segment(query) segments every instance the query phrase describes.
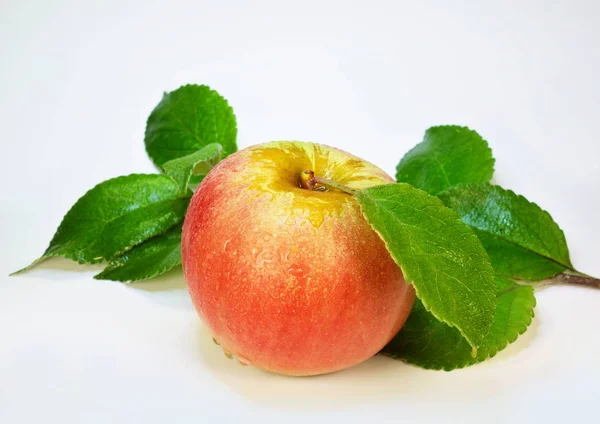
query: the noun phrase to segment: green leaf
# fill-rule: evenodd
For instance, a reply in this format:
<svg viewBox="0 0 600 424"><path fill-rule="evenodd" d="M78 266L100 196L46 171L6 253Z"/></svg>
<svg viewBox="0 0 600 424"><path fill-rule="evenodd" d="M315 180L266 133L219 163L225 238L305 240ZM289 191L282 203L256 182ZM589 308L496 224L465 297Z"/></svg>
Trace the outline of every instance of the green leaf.
<svg viewBox="0 0 600 424"><path fill-rule="evenodd" d="M481 344L492 323L495 309L495 276L488 257L479 240L454 212L444 206L439 199L404 183L377 186L359 191L356 196L365 217L385 242L391 255L402 270L407 282L414 284L417 295L424 305L437 319L457 328L475 349Z"/></svg>
<svg viewBox="0 0 600 424"><path fill-rule="evenodd" d="M508 279L497 277L497 305L493 324L483 343L479 348L475 359L471 354L471 347L456 329L452 328L438 320L425 310L421 302L417 300L406 323L396 337L383 349L381 353L429 369L443 369L447 371L471 365L485 360L494 356L515 340L526 331L531 322L534 315L534 307L536 303L533 287L520 285Z"/></svg>
<svg viewBox="0 0 600 424"><path fill-rule="evenodd" d="M103 280L109 280L125 282L147 280L162 274L181 264L181 239L182 229L181 225L177 225L166 233L153 238L134 248L121 256L114 258L104 270L93 278Z"/></svg>
<svg viewBox="0 0 600 424"><path fill-rule="evenodd" d="M133 174L108 180L97 185L78 200L63 219L49 246L40 260L35 261L32 266L49 257L63 256L81 263L95 263L110 259L125 252L146 240L162 233L183 220L189 201L189 196L182 196L175 181L166 175L150 174Z"/></svg>
<svg viewBox="0 0 600 424"><path fill-rule="evenodd" d="M232 109L224 98L215 91L204 85L185 85L176 90L166 94L148 118L145 135L146 150L155 164L160 168L167 162L191 154L212 143L220 143L223 148L223 158L237 150L236 138L237 134L236 119Z"/></svg>
<svg viewBox="0 0 600 424"><path fill-rule="evenodd" d="M197 175L206 175L210 169L220 161L221 155L223 150L221 145L217 143L212 143L197 151L189 155L166 162L163 166L165 173L176 181L182 193L186 193L188 189L188 185L192 174Z"/></svg>
<svg viewBox="0 0 600 424"><path fill-rule="evenodd" d="M487 182L491 180L494 170L494 159L487 142L476 132L466 127L454 126L438 126L427 129L422 142L418 144L404 156L398 165L396 177L397 181L408 183L431 194L436 194L448 188L462 183L481 182Z"/></svg>
<svg viewBox="0 0 600 424"><path fill-rule="evenodd" d="M548 278L567 269L573 269L569 256L569 252L563 232L548 213L535 204L509 190L486 183L480 183L460 186L449 189L438 196L449 207L459 214L463 222L473 228L490 256L497 274L513 278L533 281Z"/></svg>

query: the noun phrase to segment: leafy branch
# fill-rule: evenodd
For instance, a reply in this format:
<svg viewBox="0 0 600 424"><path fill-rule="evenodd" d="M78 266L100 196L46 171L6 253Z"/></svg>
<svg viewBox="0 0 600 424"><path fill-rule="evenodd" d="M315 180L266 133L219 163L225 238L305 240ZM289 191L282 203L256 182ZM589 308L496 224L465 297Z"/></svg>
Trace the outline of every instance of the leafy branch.
<svg viewBox="0 0 600 424"><path fill-rule="evenodd" d="M298 186L312 190L339 190L352 197L373 229L383 240L391 256L402 270L407 281L415 287L418 298L407 322L398 334L383 350L383 354L426 368L451 370L475 364L493 356L526 331L534 316L534 286L560 283L600 288L600 281L576 270L572 264L564 233L548 212L520 195L491 183L495 161L487 141L473 129L450 125L429 128L421 141L401 159L396 170L397 183L357 190L307 170L299 175ZM107 267L94 278L126 282L147 280L181 265L182 223L195 186L223 159L237 151L237 121L232 109L221 95L204 85L186 85L164 95L148 118L144 140L147 153L161 172L156 174L133 174L104 181L83 195L67 213L42 256L20 272L24 272L50 257L63 256L81 263L106 263Z"/></svg>

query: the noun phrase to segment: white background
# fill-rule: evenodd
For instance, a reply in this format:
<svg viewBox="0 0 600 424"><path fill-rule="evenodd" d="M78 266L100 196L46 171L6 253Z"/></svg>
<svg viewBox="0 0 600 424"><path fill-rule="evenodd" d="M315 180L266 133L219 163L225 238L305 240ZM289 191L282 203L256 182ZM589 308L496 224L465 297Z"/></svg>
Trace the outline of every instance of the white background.
<svg viewBox="0 0 600 424"><path fill-rule="evenodd" d="M600 3L596 1L440 1L338 2L116 1L86 2L2 0L0 6L1 241L0 255L0 423L62 423L343 422L453 421L458 422L516 422L593 421L597 418L600 372L600 290L554 286L538 291L536 317L528 333L490 362L452 373L425 371L381 356L344 372L313 378L291 378L268 374L225 359L195 315L180 273L172 273L155 282L127 285L92 280L99 267L82 267L65 260L52 260L23 276L7 278L6 274L27 264L45 249L63 215L80 195L100 181L123 174L154 171L142 147L145 119L163 93L186 83L207 83L227 97L237 113L240 147L276 139L309 140L337 146L380 165L391 174L402 155L419 141L428 126L447 123L467 125L479 131L491 144L497 161L495 181L524 195L551 212L566 234L576 268L599 276L600 138L597 130L600 113Z"/></svg>

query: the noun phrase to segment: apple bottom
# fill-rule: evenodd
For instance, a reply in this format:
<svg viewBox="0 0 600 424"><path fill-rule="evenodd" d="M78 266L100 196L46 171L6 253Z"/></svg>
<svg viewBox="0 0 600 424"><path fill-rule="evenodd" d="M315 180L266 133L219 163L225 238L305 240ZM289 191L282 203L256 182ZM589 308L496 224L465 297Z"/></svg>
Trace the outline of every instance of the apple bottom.
<svg viewBox="0 0 600 424"><path fill-rule="evenodd" d="M253 214L248 212L263 210L273 202L264 203L260 197L244 199L245 207L234 204L242 199L229 198L229 209L215 204L215 197L206 192L196 194L185 224L183 249L184 271L194 305L217 341L225 351L234 355L241 361L273 372L291 375L313 375L337 371L357 364L373 356L394 336L405 322L414 300L414 289L405 282L400 269L392 259L378 235L373 231L360 214L345 214L345 221L327 216L319 227L311 225L290 225L272 214Z"/></svg>
<svg viewBox="0 0 600 424"><path fill-rule="evenodd" d="M305 376L329 373L353 366L370 358L385 346L404 324L414 299L414 289L398 280L389 284L396 287L375 287L370 294L362 292L353 292L346 289L333 290L326 298L317 293L308 294L303 289L298 290L305 302L270 304L266 302L260 303L255 297L235 296L239 302L247 302L248 306L243 308L242 316L235 320L227 320L228 315L240 312L221 308L219 312L210 307L200 307L201 316L208 325L215 339L227 354L233 354L244 365L250 364L269 371L286 375ZM193 295L195 304L201 303Z"/></svg>

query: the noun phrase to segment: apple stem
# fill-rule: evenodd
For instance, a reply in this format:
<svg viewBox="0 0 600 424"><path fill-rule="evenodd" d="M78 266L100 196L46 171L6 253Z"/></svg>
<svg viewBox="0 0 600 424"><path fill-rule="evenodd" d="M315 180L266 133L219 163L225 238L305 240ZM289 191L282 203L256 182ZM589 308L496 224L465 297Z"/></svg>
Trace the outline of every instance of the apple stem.
<svg viewBox="0 0 600 424"><path fill-rule="evenodd" d="M350 195L354 195L356 194L358 190L353 189L349 187L338 183L331 180L320 177L315 176L314 181L318 184L341 191Z"/></svg>
<svg viewBox="0 0 600 424"><path fill-rule="evenodd" d="M350 195L355 195L357 192L357 190L351 188L328 179L316 176L312 170L305 170L300 173L299 183L301 187L308 190L314 190L318 191L322 187L330 188L341 191Z"/></svg>

